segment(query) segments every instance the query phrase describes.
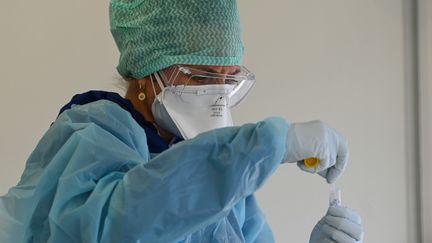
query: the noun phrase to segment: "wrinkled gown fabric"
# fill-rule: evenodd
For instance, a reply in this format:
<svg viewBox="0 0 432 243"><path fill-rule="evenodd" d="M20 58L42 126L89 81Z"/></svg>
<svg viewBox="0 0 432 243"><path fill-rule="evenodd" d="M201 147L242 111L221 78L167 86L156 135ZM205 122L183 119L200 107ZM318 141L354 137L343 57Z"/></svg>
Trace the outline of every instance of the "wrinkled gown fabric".
<svg viewBox="0 0 432 243"><path fill-rule="evenodd" d="M204 133L191 140L181 141L159 153L160 145L148 141L156 137L155 129L142 129L146 124L134 118L135 114L130 103L119 96L111 94L116 99L105 97L107 93L97 92L92 96L103 96L90 99L90 103L65 106L61 113L40 141L30 156L18 185L10 189L8 193L0 198L0 242L154 242L274 242L272 232L257 204L253 194L277 168L283 159L288 125L283 118L270 118L258 123L219 129ZM154 155L149 148L149 144L153 144Z"/></svg>

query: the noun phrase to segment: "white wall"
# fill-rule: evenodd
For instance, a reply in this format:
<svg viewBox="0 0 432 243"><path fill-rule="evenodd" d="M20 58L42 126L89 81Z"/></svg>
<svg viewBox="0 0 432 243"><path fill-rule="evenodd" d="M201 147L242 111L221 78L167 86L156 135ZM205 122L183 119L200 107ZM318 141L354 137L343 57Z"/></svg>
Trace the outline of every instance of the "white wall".
<svg viewBox="0 0 432 243"><path fill-rule="evenodd" d="M292 121L320 119L328 122L347 136L350 142L351 158L348 168L338 183L342 190L343 203L360 212L365 223L367 243L408 243L407 210L406 146L406 109L405 104L403 22L402 0L326 0L251 1L239 0L246 47L246 65L257 74L258 81L250 96L235 112L237 123L256 121L268 116L280 115ZM112 86L118 54L109 32L107 7L109 1L49 1L0 3L1 44L0 49L0 75L3 85L0 91L1 124L0 129L0 193L4 192L18 181L26 159L61 107L73 94L91 89L116 89ZM322 179L315 175L303 173L294 165L287 164L282 166L258 193L261 205L274 231L277 242L307 242L309 234L316 222L326 211L328 200L328 187Z"/></svg>

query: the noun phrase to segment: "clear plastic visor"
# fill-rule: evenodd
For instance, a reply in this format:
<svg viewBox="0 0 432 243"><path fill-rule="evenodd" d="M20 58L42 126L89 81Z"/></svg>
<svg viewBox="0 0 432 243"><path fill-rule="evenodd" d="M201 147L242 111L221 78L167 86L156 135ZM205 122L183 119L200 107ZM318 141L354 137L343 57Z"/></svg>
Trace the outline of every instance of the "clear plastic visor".
<svg viewBox="0 0 432 243"><path fill-rule="evenodd" d="M220 67L223 71L231 73L221 73L214 71L205 70L206 66L193 67L182 65L175 65L158 72L165 87L169 87L174 88L176 93L180 95L184 92L188 93L193 92L194 87L202 91L204 87L214 87L214 85L232 85L231 91L227 94L225 94L229 102L228 103L229 107L235 106L241 102L251 89L255 82L255 75L243 66L234 66L227 68Z"/></svg>

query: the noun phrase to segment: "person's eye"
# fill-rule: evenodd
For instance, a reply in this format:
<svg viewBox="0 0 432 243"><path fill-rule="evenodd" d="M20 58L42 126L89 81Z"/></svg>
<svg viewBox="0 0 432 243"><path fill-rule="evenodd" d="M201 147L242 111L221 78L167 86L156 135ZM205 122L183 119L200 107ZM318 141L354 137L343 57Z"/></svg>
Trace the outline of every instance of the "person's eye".
<svg viewBox="0 0 432 243"><path fill-rule="evenodd" d="M190 79L190 84L196 84L200 85L211 84L213 79L203 76L195 76Z"/></svg>
<svg viewBox="0 0 432 243"><path fill-rule="evenodd" d="M237 82L237 80L233 79L225 79L225 84L236 84Z"/></svg>
<svg viewBox="0 0 432 243"><path fill-rule="evenodd" d="M193 76L192 79L196 81L201 81L206 79L206 77L202 76Z"/></svg>

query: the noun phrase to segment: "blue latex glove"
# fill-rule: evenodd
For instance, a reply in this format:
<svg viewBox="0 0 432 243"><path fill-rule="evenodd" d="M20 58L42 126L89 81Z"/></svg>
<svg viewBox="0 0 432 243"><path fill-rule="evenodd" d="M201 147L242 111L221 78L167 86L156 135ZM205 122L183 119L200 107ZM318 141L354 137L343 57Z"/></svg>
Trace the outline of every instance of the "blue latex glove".
<svg viewBox="0 0 432 243"><path fill-rule="evenodd" d="M319 221L312 231L309 243L325 243L329 242L336 243L362 243L364 234L362 225L361 218L356 212L348 208L340 206L330 206L328 210L326 215Z"/></svg>
<svg viewBox="0 0 432 243"><path fill-rule="evenodd" d="M329 184L336 181L338 177L342 174L346 166L349 155L348 145L345 137L335 130L321 121L309 121L311 122L298 123L294 123L289 127L287 137L287 148L284 161L290 163L297 162L297 164L302 170L313 173L319 172L317 173L325 178ZM307 168L304 164L303 160L307 158L316 158L320 159L320 163L318 167L314 168Z"/></svg>

